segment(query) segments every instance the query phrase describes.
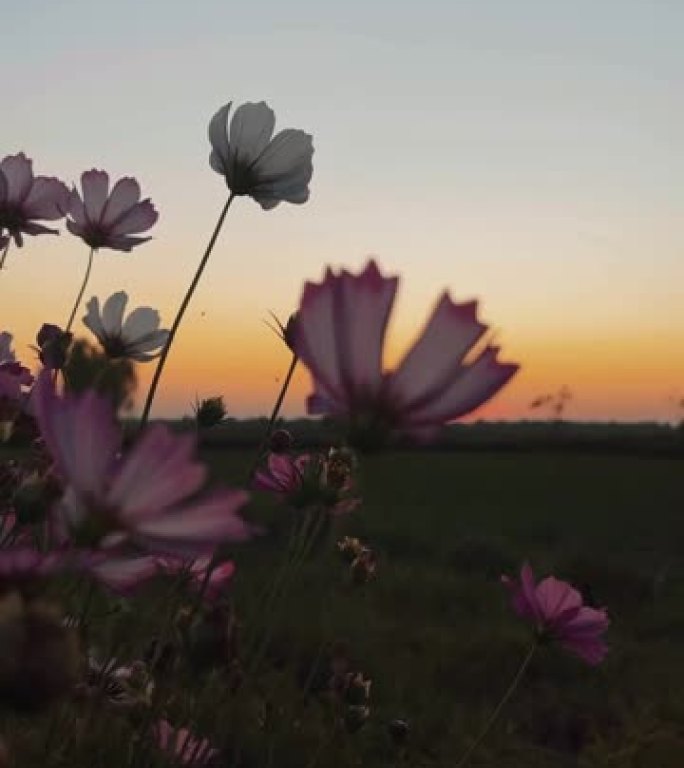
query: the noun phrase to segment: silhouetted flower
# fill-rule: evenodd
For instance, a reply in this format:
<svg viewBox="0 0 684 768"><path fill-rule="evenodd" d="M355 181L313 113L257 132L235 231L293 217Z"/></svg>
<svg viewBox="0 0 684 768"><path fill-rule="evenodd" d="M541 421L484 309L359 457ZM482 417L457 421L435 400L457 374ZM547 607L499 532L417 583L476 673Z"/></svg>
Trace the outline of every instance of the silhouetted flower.
<svg viewBox="0 0 684 768"><path fill-rule="evenodd" d="M80 545L113 548L129 541L156 552L192 557L212 552L223 540L241 541L250 537L251 529L237 513L249 498L244 491L225 489L200 498L193 498L206 479L206 468L193 459L195 440L191 435L176 436L165 425L155 425L146 430L126 455L120 455L121 434L110 405L95 394L56 396L49 374L43 372L33 390L32 400L43 439L67 488L56 510L57 520Z"/></svg>
<svg viewBox="0 0 684 768"><path fill-rule="evenodd" d="M123 317L128 298L126 292L120 291L111 295L100 310L99 299L93 296L87 305L87 313L83 318L83 322L97 338L107 356L112 359L128 358L142 362L149 361L159 356L169 337L169 330L159 328L160 318L158 311L148 307L139 307L132 311L124 322Z"/></svg>
<svg viewBox="0 0 684 768"><path fill-rule="evenodd" d="M429 439L445 423L467 414L491 398L517 371L519 366L497 362L498 347L488 346L470 363L463 360L487 329L476 318L477 302L455 304L446 292L442 295L421 335L394 372L383 372L382 361L385 333L399 278L384 278L372 260L362 273L356 276L344 270L337 276L329 268L322 284L305 283L295 333L294 350L312 374L316 391L308 398L308 413L344 417L349 421L352 435L367 442L380 442L391 433L404 433L416 439Z"/></svg>
<svg viewBox="0 0 684 768"><path fill-rule="evenodd" d="M607 646L602 636L609 626L609 620L605 609L598 610L584 605L581 594L568 583L551 576L536 584L531 567L526 563L522 566L519 583L505 576L501 580L513 593L513 608L517 614L533 623L541 641L554 641L590 664L595 665L601 662L607 653Z"/></svg>
<svg viewBox="0 0 684 768"><path fill-rule="evenodd" d="M294 441L292 434L288 430L282 429L278 429L273 432L269 439L269 448L272 453L279 454L288 452L292 448Z"/></svg>
<svg viewBox="0 0 684 768"><path fill-rule="evenodd" d="M66 362L69 347L73 338L73 334L62 330L59 326L46 323L41 326L36 338L37 346L36 350L38 353L40 362L47 368L53 370L61 370L64 366Z"/></svg>
<svg viewBox="0 0 684 768"><path fill-rule="evenodd" d="M210 164L212 169L224 177L228 187L234 195L249 195L266 210L274 208L282 201L294 203L304 203L309 197L309 183L313 172L312 161L313 150L312 137L303 131L295 129L285 129L273 136L275 124L275 115L265 102L243 104L236 109L229 124L231 101L217 111L210 122L208 132L211 145Z"/></svg>
<svg viewBox="0 0 684 768"><path fill-rule="evenodd" d="M23 152L19 154L5 157L0 163L0 231L6 230L20 248L23 244L23 235L58 234L58 230L35 223L39 220L50 221L64 218L67 208L69 192L65 184L56 178L33 175L32 162Z"/></svg>
<svg viewBox="0 0 684 768"><path fill-rule="evenodd" d="M74 186L69 199L67 227L70 232L84 240L93 249L106 248L128 252L134 247L151 239L150 237L131 237L130 235L146 231L155 224L159 216L149 198L140 201L141 190L135 178L125 177L117 181L109 192L109 175L104 171L93 169L82 174L81 178L82 196Z"/></svg>

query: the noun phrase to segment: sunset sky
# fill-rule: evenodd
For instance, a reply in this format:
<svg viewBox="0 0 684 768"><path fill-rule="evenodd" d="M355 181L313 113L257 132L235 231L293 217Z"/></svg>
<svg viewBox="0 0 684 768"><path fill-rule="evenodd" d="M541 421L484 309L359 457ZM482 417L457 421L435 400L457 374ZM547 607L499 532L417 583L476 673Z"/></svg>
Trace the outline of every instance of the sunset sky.
<svg viewBox="0 0 684 768"><path fill-rule="evenodd" d="M0 0L3 22L0 58L4 81L0 156L23 151L33 158L35 173L59 176L70 184L87 168L103 168L115 177L134 174L161 214L153 240L130 253L98 252L87 298L126 289L133 304L158 307L169 325L228 193L224 183L208 166L207 123L223 103L266 100L276 112L277 126L302 128L314 135L314 172L309 203L264 212L250 199L240 198L233 208L169 359L154 412L158 416L189 414L193 398L222 393L233 416L261 415L270 410L290 354L262 321L271 309L284 319L296 307L304 279L320 279L326 264L357 269L373 254L385 273L403 275L391 327L387 363L395 362L421 326L438 293L447 286L455 299L480 298L480 317L496 329L504 359L522 363L521 373L476 418L530 418L529 402L537 395L568 385L576 396L567 413L574 419L671 420L684 416L673 401L684 398L684 51L684 4L678 0L516 0L393 2L386 0L232 2L228 0ZM26 240L23 251L12 250L0 279L1 328L14 332L18 354L29 363L36 330L45 321L64 324L85 269L88 249L65 233ZM309 376L300 371L286 403L286 415L303 414ZM140 372L143 393L151 371L150 364Z"/></svg>

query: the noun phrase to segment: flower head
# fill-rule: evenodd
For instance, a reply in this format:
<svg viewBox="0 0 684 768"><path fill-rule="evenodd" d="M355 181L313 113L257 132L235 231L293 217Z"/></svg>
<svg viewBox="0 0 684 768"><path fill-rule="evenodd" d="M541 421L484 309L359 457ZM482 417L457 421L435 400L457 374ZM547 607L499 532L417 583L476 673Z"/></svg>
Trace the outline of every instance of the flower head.
<svg viewBox="0 0 684 768"><path fill-rule="evenodd" d="M175 728L166 720L159 720L154 728L155 739L160 749L180 765L200 767L209 765L214 758L218 755L218 751L212 747L209 741L205 739L199 739L186 728Z"/></svg>
<svg viewBox="0 0 684 768"><path fill-rule="evenodd" d="M5 157L0 163L0 231L6 230L19 248L24 244L22 235L57 234L58 230L49 228L37 223L38 220L49 221L64 218L67 208L69 193L65 184L56 178L33 175L32 162L23 152L19 154Z"/></svg>
<svg viewBox="0 0 684 768"><path fill-rule="evenodd" d="M443 424L469 413L491 398L517 371L518 365L500 363L497 359L498 347L488 346L469 363L464 359L488 328L476 319L477 302L455 304L446 292L440 298L421 335L394 371L384 373L382 363L385 334L399 279L382 277L374 261L370 261L361 275L354 275L344 270L338 276L328 269L322 284L306 283L294 333L294 350L312 374L316 391L307 399L310 414L326 414L347 418L356 441L376 442L393 433L402 433L419 440L430 439Z"/></svg>
<svg viewBox="0 0 684 768"><path fill-rule="evenodd" d="M169 337L169 330L159 328L160 318L158 311L148 307L139 307L132 311L124 322L123 317L128 298L126 292L120 291L111 295L104 303L101 311L98 297L94 297L87 303L87 313L83 319L84 324L92 331L102 346L109 359L128 358L142 362L149 361L159 356Z"/></svg>
<svg viewBox="0 0 684 768"><path fill-rule="evenodd" d="M149 198L140 201L141 190L135 178L125 177L117 181L109 192L109 175L104 171L93 169L82 174L81 179L82 194L74 187L69 197L67 227L71 233L83 239L86 244L95 249L104 248L128 252L134 247L151 239L150 237L132 237L131 235L149 230L159 217Z"/></svg>
<svg viewBox="0 0 684 768"><path fill-rule="evenodd" d="M158 553L193 557L212 552L222 541L243 541L250 537L252 530L237 513L248 499L246 492L228 489L195 498L206 478L206 469L194 459L195 439L191 435L176 436L164 425L155 425L146 430L126 455L120 453L121 435L110 404L91 391L85 394L60 397L55 393L50 375L43 371L35 385L32 400L40 431L67 489L56 510L57 521L74 540L84 546L97 546L109 549L126 544L133 544Z"/></svg>
<svg viewBox="0 0 684 768"><path fill-rule="evenodd" d="M568 583L551 576L536 584L531 567L526 563L522 566L519 583L505 576L501 580L511 590L513 597L513 608L517 614L533 623L541 639L556 641L563 647L592 665L600 664L607 652L607 646L602 636L608 628L609 620L605 609L595 609L584 605L581 594Z"/></svg>
<svg viewBox="0 0 684 768"><path fill-rule="evenodd" d="M217 111L210 122L208 132L211 145L210 164L212 169L224 177L228 187L234 195L249 195L266 210L272 209L282 201L294 203L305 203L309 196L309 183L313 172L312 159L313 152L312 137L303 131L295 129L285 129L273 136L275 124L275 115L265 102L246 103L236 109L229 123L232 101Z"/></svg>

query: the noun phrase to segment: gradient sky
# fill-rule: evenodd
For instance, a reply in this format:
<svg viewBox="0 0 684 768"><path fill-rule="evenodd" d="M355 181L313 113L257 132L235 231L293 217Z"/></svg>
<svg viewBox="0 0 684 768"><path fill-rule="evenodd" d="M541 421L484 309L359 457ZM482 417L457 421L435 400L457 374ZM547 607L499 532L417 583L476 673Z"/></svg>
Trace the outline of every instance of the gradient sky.
<svg viewBox="0 0 684 768"><path fill-rule="evenodd" d="M223 393L233 416L269 412L289 355L262 322L270 308L284 318L296 306L304 279L319 279L326 264L357 268L373 253L385 272L403 274L391 329L388 362L394 361L421 326L439 291L448 286L456 299L481 298L481 318L495 327L506 358L522 363L522 372L477 418L526 418L533 396L568 384L576 395L567 415L578 419L670 420L679 415L672 399L684 396L684 222L681 211L684 170L684 55L681 44L684 4L679 0L515 0L446 1L352 0L337 4L299 0L259 2L140 0L1 0L2 155L26 150L37 173L59 176L70 183L91 166L137 177L161 213L154 240L129 254L98 253L88 297L126 288L133 303L158 307L169 324L226 196L225 184L208 166L207 120L223 102L265 99L276 111L278 127L301 127L314 135L315 151L310 203L264 212L248 198L235 204L170 357L155 408L156 415L188 414L193 397ZM22 252L12 251L0 282L1 326L13 332L22 357L42 321L65 322L87 260L84 244L65 234L30 240ZM309 377L300 371L284 412L301 415Z"/></svg>

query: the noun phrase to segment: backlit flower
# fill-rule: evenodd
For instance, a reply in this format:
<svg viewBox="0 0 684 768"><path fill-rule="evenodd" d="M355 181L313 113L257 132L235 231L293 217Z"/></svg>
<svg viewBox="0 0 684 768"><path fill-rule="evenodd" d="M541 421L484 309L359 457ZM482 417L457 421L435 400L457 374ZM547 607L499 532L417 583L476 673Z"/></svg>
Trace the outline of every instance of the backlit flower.
<svg viewBox="0 0 684 768"><path fill-rule="evenodd" d="M236 195L249 195L266 210L274 208L282 201L294 203L305 203L309 196L309 183L313 172L312 160L313 150L312 137L303 131L296 129L285 129L273 136L275 124L275 115L265 102L246 103L237 108L229 122L232 101L217 111L210 123L208 132L211 145L210 164L213 170L223 176L229 189Z"/></svg>
<svg viewBox="0 0 684 768"><path fill-rule="evenodd" d="M6 230L19 248L24 244L22 235L57 234L58 230L49 228L37 223L38 220L49 221L60 219L65 216L69 195L67 186L57 178L33 175L32 162L23 152L19 154L5 157L0 163L0 231Z"/></svg>
<svg viewBox="0 0 684 768"><path fill-rule="evenodd" d="M100 310L99 298L93 296L87 305L87 312L82 321L96 336L107 356L113 359L120 358L128 358L143 362L157 358L168 340L169 330L159 328L160 318L158 311L148 307L139 307L132 311L124 321L123 316L129 296L122 290L108 297Z"/></svg>
<svg viewBox="0 0 684 768"><path fill-rule="evenodd" d="M394 371L383 372L383 349L386 330L398 283L398 277L386 278L381 275L374 261L370 261L358 277L344 270L337 276L329 268L321 284L306 282L294 334L294 350L311 372L315 388L307 403L309 413L334 415L348 419L352 435L358 440L380 442L390 433L404 433L416 439L430 439L444 423L466 415L491 398L518 369L518 365L501 363L497 360L498 348L489 345L472 360L465 359L488 328L476 318L477 302L454 303L446 291L440 298L421 335Z"/></svg>
<svg viewBox="0 0 684 768"><path fill-rule="evenodd" d="M225 489L194 499L206 480L206 468L194 460L195 440L193 435L175 435L164 425L155 425L146 430L125 456L120 453L121 435L110 404L91 391L85 394L60 397L55 393L50 375L43 371L34 388L32 401L43 439L67 488L56 510L57 520L76 542L84 546L98 546L111 549L130 543L158 553L195 557L212 552L220 542L241 541L250 537L251 530L237 513L249 497L242 491Z"/></svg>
<svg viewBox="0 0 684 768"><path fill-rule="evenodd" d="M605 609L595 609L584 605L581 594L568 583L551 576L536 584L531 567L526 562L521 568L520 583L505 576L501 580L511 590L513 597L513 608L517 614L533 623L541 640L552 640L592 665L596 665L602 661L608 650L603 636L609 625L609 620Z"/></svg>
<svg viewBox="0 0 684 768"><path fill-rule="evenodd" d="M72 234L81 238L93 249L106 248L128 252L134 247L151 239L150 237L132 237L131 235L146 231L157 221L158 215L149 198L140 201L141 190L135 178L125 177L117 181L110 191L108 174L104 171L93 169L82 174L81 179L82 194L74 187L69 197L67 227Z"/></svg>
<svg viewBox="0 0 684 768"><path fill-rule="evenodd" d="M68 349L73 338L73 334L63 330L58 326L53 324L45 323L41 327L36 337L37 347L33 347L38 353L40 362L47 368L54 370L60 370L65 366Z"/></svg>

